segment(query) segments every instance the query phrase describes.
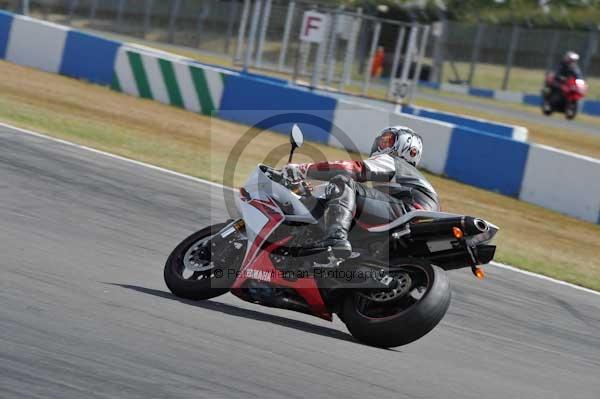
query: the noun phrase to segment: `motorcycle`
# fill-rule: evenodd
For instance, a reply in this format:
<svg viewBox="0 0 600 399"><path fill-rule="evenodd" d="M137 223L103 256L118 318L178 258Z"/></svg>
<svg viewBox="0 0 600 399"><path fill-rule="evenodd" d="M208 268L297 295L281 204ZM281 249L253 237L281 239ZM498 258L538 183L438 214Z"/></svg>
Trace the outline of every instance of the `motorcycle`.
<svg viewBox="0 0 600 399"><path fill-rule="evenodd" d="M182 299L206 300L229 292L247 302L305 313L330 321L335 313L359 342L378 347L396 347L410 343L426 335L442 320L450 304L451 292L447 271L468 266L480 280L485 276L480 266L493 260L496 246L488 244L498 231L498 227L482 219L450 213L413 210L384 225L368 226L355 222L350 234L353 252L349 259L337 259L330 248L319 253L308 248L324 234L320 221L324 211L326 184L314 186L303 180L294 180L270 166L259 164L241 189L239 205L241 218L207 227L186 238L169 256L164 269L164 279L171 292ZM303 145L303 133L295 124L291 136L290 163L296 149ZM396 195L412 203L410 189L400 188Z"/></svg>
<svg viewBox="0 0 600 399"><path fill-rule="evenodd" d="M584 79L580 79L573 77L566 78L561 80L556 80L554 73L551 72L546 75L545 86L542 92L542 110L544 114L548 116L555 112L564 112L566 119L574 119L577 114L579 107L579 103L585 96L587 92L587 84Z"/></svg>

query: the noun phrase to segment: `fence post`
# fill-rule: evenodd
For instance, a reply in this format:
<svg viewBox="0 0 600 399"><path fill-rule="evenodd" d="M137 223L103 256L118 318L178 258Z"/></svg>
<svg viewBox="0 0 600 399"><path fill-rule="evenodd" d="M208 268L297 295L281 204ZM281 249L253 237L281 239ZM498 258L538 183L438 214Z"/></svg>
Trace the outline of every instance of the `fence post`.
<svg viewBox="0 0 600 399"><path fill-rule="evenodd" d="M254 5L247 47L246 48L245 58L243 68L246 73L252 61L258 27L258 23L259 23L262 5L262 0L254 0Z"/></svg>
<svg viewBox="0 0 600 399"><path fill-rule="evenodd" d="M98 0L92 0L90 7L89 19L92 20L96 18L97 11L98 5Z"/></svg>
<svg viewBox="0 0 600 399"><path fill-rule="evenodd" d="M339 89L341 91L343 91L344 86L350 83L351 77L352 67L357 44L358 36L362 23L362 8L357 9L357 14L353 21L351 31L348 42L344 61L344 65L342 78L340 82Z"/></svg>
<svg viewBox="0 0 600 399"><path fill-rule="evenodd" d="M211 3L207 2L203 2L197 16L196 29L197 35L196 33L195 47L199 47L202 41L204 29L204 22L207 18L209 16L210 12Z"/></svg>
<svg viewBox="0 0 600 399"><path fill-rule="evenodd" d="M266 33L268 28L271 9L272 4L272 0L265 0L265 2L262 15L261 24L258 43L257 49L256 60L256 67L262 67L262 59L264 48L264 42L266 37Z"/></svg>
<svg viewBox="0 0 600 399"><path fill-rule="evenodd" d="M478 61L480 52L481 45L485 30L486 25L480 22L479 21L477 28L476 35L474 40L474 44L471 56L471 61L467 80L469 86L472 86L472 83L475 71L476 65Z"/></svg>
<svg viewBox="0 0 600 399"><path fill-rule="evenodd" d="M115 27L120 27L122 26L124 10L126 4L126 0L119 0L119 2L117 8L117 14L116 18Z"/></svg>
<svg viewBox="0 0 600 399"><path fill-rule="evenodd" d="M233 28L236 17L238 13L239 3L234 0L230 0L230 9L228 22L227 26L226 37L224 48L224 53L229 54L230 47L233 34Z"/></svg>
<svg viewBox="0 0 600 399"><path fill-rule="evenodd" d="M244 40L246 33L247 21L249 17L250 7L250 0L244 0L244 6L243 6L241 19L238 31L238 36L235 54L234 57L234 63L240 62L243 56Z"/></svg>
<svg viewBox="0 0 600 399"><path fill-rule="evenodd" d="M379 40L381 29L381 22L376 22L375 27L372 38L368 61L364 73L364 80L362 90L362 95L367 95L370 83L372 69L373 63Z"/></svg>
<svg viewBox="0 0 600 399"><path fill-rule="evenodd" d="M287 11L285 22L282 44L280 51L278 67L278 71L283 71L289 43L290 35L291 30L293 22L293 18L296 4L295 1L290 1Z"/></svg>
<svg viewBox="0 0 600 399"><path fill-rule="evenodd" d="M335 12L332 17L330 28L330 37L328 50L327 55L327 62L326 81L325 79L327 85L330 85L333 79L335 71L336 60L336 56L335 52L337 43L337 31L339 22L340 14L342 7L340 6Z"/></svg>
<svg viewBox="0 0 600 399"><path fill-rule="evenodd" d="M389 100L392 96L394 86L394 82L398 71L400 57L403 46L406 30L406 26L400 26L398 32L397 39L393 58L392 67L390 73L390 82L386 98Z"/></svg>
<svg viewBox="0 0 600 399"><path fill-rule="evenodd" d="M321 80L322 68L327 50L328 45L328 41L326 39L318 44L316 57L311 80L311 87L316 88L319 84ZM326 31L330 31L330 29L332 22L332 14L327 14L327 22Z"/></svg>
<svg viewBox="0 0 600 399"><path fill-rule="evenodd" d="M407 103L410 104L411 102L417 85L420 81L420 76L422 68L423 60L425 54L428 41L429 40L430 26L422 27L421 39L417 62L414 73L413 79L411 83L408 95Z"/></svg>
<svg viewBox="0 0 600 399"><path fill-rule="evenodd" d="M145 0L144 20L143 35L144 39L145 39L150 31L151 27L151 19L153 4L154 0Z"/></svg>
<svg viewBox="0 0 600 399"><path fill-rule="evenodd" d="M66 21L68 25L71 25L74 17L75 11L78 7L79 3L79 0L71 0L69 1L68 14L67 21Z"/></svg>
<svg viewBox="0 0 600 399"><path fill-rule="evenodd" d="M518 26L514 24L511 36L511 40L508 52L504 77L502 85L502 90L507 90L510 76L510 72L512 67L514 56L518 43L520 30Z"/></svg>
<svg viewBox="0 0 600 399"><path fill-rule="evenodd" d="M434 77L436 83L441 84L443 79L443 69L446 52L447 40L449 28L448 21L445 14L441 13L441 21L436 23L433 30L433 34L436 38L433 53L433 67L432 74Z"/></svg>
<svg viewBox="0 0 600 399"><path fill-rule="evenodd" d="M546 71L551 71L554 67L554 60L559 42L560 36L560 31L556 30L553 34L550 47L550 51L548 55Z"/></svg>
<svg viewBox="0 0 600 399"><path fill-rule="evenodd" d="M585 55L583 60L582 67L584 75L587 75L588 70L590 66L592 58L596 53L598 45L598 27L592 27L590 31L588 39L588 43Z"/></svg>
<svg viewBox="0 0 600 399"><path fill-rule="evenodd" d="M169 43L173 43L175 38L175 27L179 12L181 4L181 0L173 0L169 19L168 32L168 41Z"/></svg>
<svg viewBox="0 0 600 399"><path fill-rule="evenodd" d="M30 1L28 0L23 0L22 2L22 6L21 8L22 14L26 16L29 15L30 11Z"/></svg>
<svg viewBox="0 0 600 399"><path fill-rule="evenodd" d="M404 87L408 88L408 83L410 71L412 64L413 59L413 55L415 51L416 41L416 36L418 32L418 26L412 25L410 28L408 43L407 48L403 61L403 66L400 81Z"/></svg>

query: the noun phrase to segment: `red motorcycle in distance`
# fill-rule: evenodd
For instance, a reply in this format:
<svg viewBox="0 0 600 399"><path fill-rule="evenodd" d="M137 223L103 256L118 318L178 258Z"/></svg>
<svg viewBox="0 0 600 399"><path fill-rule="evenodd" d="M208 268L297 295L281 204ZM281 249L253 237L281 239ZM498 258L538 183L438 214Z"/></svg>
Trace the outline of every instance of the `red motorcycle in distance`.
<svg viewBox="0 0 600 399"><path fill-rule="evenodd" d="M542 110L544 114L548 116L555 112L561 112L565 114L566 119L574 119L577 114L579 106L579 101L585 97L588 87L584 79L572 77L561 79L555 79L555 74L551 72L546 74L545 86L542 92Z"/></svg>

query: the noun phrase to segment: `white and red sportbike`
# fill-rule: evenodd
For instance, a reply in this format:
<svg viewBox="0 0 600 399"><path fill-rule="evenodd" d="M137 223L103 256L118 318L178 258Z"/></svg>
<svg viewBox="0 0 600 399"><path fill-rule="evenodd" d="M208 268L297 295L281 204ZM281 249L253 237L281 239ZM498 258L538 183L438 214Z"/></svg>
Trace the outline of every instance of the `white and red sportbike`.
<svg viewBox="0 0 600 399"><path fill-rule="evenodd" d="M245 301L309 314L331 321L334 313L344 322L353 336L360 341L377 347L396 347L417 340L433 329L444 318L452 295L446 270L470 267L477 277L482 278L484 273L478 265L489 263L493 258L496 247L489 244L499 228L481 219L442 212L412 211L385 225L366 228L356 224L349 235L354 251L351 258L343 261L326 252L314 253L305 249L323 236L320 220L324 209L324 185L313 187L303 181L293 181L279 171L261 164L254 171L240 192L241 218L205 228L185 239L171 254L166 263L164 275L167 286L178 297L195 300L205 300L230 292ZM303 143L302 133L295 125L292 134L292 152Z"/></svg>

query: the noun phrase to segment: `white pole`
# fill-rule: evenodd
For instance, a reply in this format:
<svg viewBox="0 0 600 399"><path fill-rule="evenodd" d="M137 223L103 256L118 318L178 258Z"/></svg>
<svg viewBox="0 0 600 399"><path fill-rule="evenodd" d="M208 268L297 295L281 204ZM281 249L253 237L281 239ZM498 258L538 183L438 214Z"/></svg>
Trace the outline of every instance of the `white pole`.
<svg viewBox="0 0 600 399"><path fill-rule="evenodd" d="M406 31L406 27L399 27L396 45L395 50L390 77L390 85L388 90L387 97L389 99L391 98L396 77L398 70L400 57L405 36Z"/></svg>
<svg viewBox="0 0 600 399"><path fill-rule="evenodd" d="M249 36L248 43L246 50L245 59L243 69L245 72L250 66L252 60L258 27L260 16L262 4L262 0L255 0Z"/></svg>
<svg viewBox="0 0 600 399"><path fill-rule="evenodd" d="M236 50L234 58L234 63L238 63L242 58L243 54L244 40L246 31L247 21L249 16L250 4L250 0L244 0L244 4L240 23L238 32L238 36Z"/></svg>
<svg viewBox="0 0 600 399"><path fill-rule="evenodd" d="M363 95L367 95L370 84L371 75L373 63L378 44L381 28L381 22L376 22L375 27L372 39L369 57L365 70L362 92Z"/></svg>
<svg viewBox="0 0 600 399"><path fill-rule="evenodd" d="M286 17L282 42L282 46L280 51L278 69L279 71L283 71L288 48L289 40L293 21L293 17L295 9L295 5L296 5L295 1L291 1L289 4Z"/></svg>
<svg viewBox="0 0 600 399"><path fill-rule="evenodd" d="M22 11L23 15L29 15L30 11L30 1L28 0L23 0L22 7Z"/></svg>
<svg viewBox="0 0 600 399"><path fill-rule="evenodd" d="M320 84L322 68L325 58L328 40L325 37L318 45L315 63L313 67L313 72L311 82L311 87L316 88ZM324 29L327 31L329 31L332 17L331 14L327 14L327 25Z"/></svg>
<svg viewBox="0 0 600 399"><path fill-rule="evenodd" d="M404 96L408 95L408 80L410 69L412 62L412 58L414 51L417 31L418 27L413 25L410 29L408 47L404 57L403 66L400 82L403 91L406 90L403 94L402 101Z"/></svg>
<svg viewBox="0 0 600 399"><path fill-rule="evenodd" d="M333 17L333 20L331 21L330 30L329 46L327 54L327 63L326 80L326 84L329 86L333 80L334 75L335 71L336 59L336 55L335 53L337 41L337 31L341 15L339 11L343 10L339 7Z"/></svg>
<svg viewBox="0 0 600 399"><path fill-rule="evenodd" d="M412 100L414 93L416 87L420 79L420 75L422 67L423 58L424 58L429 37L430 30L430 26L424 26L422 29L420 47L418 55L417 62L412 82L411 83L410 89L407 102L409 105Z"/></svg>
<svg viewBox="0 0 600 399"><path fill-rule="evenodd" d="M262 20L261 25L257 50L256 63L256 67L262 67L262 59L264 47L264 43L269 23L270 14L271 10L272 0L266 0L263 10Z"/></svg>
<svg viewBox="0 0 600 399"><path fill-rule="evenodd" d="M354 54L355 54L358 37L360 31L362 20L362 10L360 7L357 11L357 15L354 19L352 24L351 31L347 45L344 63L342 78L340 82L339 89L341 91L343 91L344 86L350 83L351 77L352 67L354 60Z"/></svg>

